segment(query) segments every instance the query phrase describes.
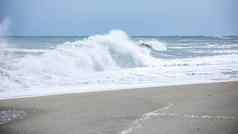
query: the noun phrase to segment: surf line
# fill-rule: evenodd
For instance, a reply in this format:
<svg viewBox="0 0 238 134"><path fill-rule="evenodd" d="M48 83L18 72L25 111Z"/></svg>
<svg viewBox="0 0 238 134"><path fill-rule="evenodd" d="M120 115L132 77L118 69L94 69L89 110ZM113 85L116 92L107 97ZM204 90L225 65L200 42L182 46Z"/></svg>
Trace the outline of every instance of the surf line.
<svg viewBox="0 0 238 134"><path fill-rule="evenodd" d="M131 126L132 127L130 127L127 129L120 132L119 134L126 134L130 133L134 130L139 128L142 127L142 123L147 120L152 118L154 116L159 116L156 114L164 111L167 110L173 106L175 104L170 103L166 106L155 110L154 111L143 114L139 119L137 119L134 121L133 122Z"/></svg>
<svg viewBox="0 0 238 134"><path fill-rule="evenodd" d="M176 117L180 118L197 119L217 120L238 120L238 117L234 116L215 115L204 115L198 114L185 114L171 113L167 113L163 111L167 110L173 106L175 105L171 103L166 106L159 109L155 110L151 112L146 113L141 116L141 118L137 119L132 123L131 127L127 129L120 132L120 134L128 134L132 132L132 131L141 127L142 127L143 122L145 122L147 120L151 119L151 118L156 116L161 117L165 117L176 118Z"/></svg>
<svg viewBox="0 0 238 134"><path fill-rule="evenodd" d="M180 117L184 118L197 119L203 119L218 120L238 120L238 117L234 116L228 116L220 115L222 116L208 115L201 115L189 114L185 114L169 113L154 113L154 116L167 117Z"/></svg>

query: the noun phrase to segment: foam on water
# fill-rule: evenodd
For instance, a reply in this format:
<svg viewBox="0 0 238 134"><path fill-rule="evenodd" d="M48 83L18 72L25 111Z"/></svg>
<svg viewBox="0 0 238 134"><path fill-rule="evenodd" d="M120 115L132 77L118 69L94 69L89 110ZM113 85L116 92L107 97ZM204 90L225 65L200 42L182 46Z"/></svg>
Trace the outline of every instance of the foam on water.
<svg viewBox="0 0 238 134"><path fill-rule="evenodd" d="M160 53L168 51L165 44L157 40L132 40L125 32L118 30L114 30L107 34L91 36L74 42L66 42L57 46L53 49L31 49L5 48L0 51L0 98L7 98L27 96L34 96L65 93L82 92L111 89L115 89L150 86L158 86L184 84L219 81L238 80L238 55L234 54L184 58L162 59L164 58L155 57L150 53L153 51Z"/></svg>

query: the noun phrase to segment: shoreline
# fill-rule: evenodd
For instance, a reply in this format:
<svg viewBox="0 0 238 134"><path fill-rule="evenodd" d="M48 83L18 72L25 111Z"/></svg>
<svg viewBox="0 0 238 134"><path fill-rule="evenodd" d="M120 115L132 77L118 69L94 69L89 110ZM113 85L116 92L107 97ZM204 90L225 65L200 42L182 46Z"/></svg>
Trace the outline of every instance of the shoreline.
<svg viewBox="0 0 238 134"><path fill-rule="evenodd" d="M24 119L17 119L6 124L0 125L0 133L7 134L16 134L20 133L29 134L53 134L51 133L63 134L67 133L74 134L82 133L87 134L155 134L159 133L164 134L169 133L184 134L199 133L197 134L211 133L222 134L227 133L234 134L238 132L238 82L220 82L222 83L199 84L176 86L160 87L126 90L97 92L73 94L68 94L47 96L26 98L5 100L1 100L0 106L0 110L8 109L19 110L26 112Z"/></svg>
<svg viewBox="0 0 238 134"><path fill-rule="evenodd" d="M238 82L238 80L230 80L220 81L216 81L210 80L212 81L200 82L188 83L184 83L169 85L159 85L161 86L155 85L145 85L127 86L129 85L120 86L119 88L111 87L113 86L103 87L88 87L84 88L72 87L73 88L67 87L66 88L71 88L71 91L72 92L67 91L63 91L60 93L55 92L49 93L44 93L41 95L29 95L17 96L6 98L6 97L1 98L0 96L0 101L9 100L21 99L26 98L33 98L37 97L52 96L65 95L78 94L91 93L110 92L117 91L130 90L134 90L148 88L164 88L169 87L186 86L198 85L205 84L212 84L221 83L234 82ZM77 89L84 90L82 91L76 91ZM93 89L92 91L92 88L97 88L97 90ZM76 90L74 91L72 91L72 90ZM54 89L56 89L55 87ZM63 89L65 89L64 87Z"/></svg>

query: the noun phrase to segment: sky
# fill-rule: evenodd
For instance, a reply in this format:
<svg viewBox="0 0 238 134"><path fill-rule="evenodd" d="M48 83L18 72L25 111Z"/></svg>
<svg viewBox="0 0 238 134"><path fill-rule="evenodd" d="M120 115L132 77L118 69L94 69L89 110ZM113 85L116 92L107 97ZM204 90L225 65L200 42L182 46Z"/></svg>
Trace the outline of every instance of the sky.
<svg viewBox="0 0 238 134"><path fill-rule="evenodd" d="M72 36L89 35L101 33L105 33L113 29L120 29L132 35L201 35L238 35L238 0L0 0L0 23L9 22L7 35L32 36Z"/></svg>

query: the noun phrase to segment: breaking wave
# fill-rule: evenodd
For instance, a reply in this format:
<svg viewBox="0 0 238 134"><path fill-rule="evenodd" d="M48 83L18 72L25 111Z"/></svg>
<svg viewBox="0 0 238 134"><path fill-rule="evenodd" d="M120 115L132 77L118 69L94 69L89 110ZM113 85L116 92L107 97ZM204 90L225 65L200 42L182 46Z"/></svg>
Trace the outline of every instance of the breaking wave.
<svg viewBox="0 0 238 134"><path fill-rule="evenodd" d="M157 59L156 59L150 55L150 48L146 48L142 47L136 42L131 40L125 32L117 30L113 30L109 34L101 35L97 35L73 42L65 42L64 44L58 45L55 49L42 51L43 50L39 50L13 49L8 48L0 50L10 53L31 53L19 58L8 60L4 56L6 62L1 64L5 66L0 66L0 79L3 83L0 88L9 88L9 86L19 85L22 87L29 87L32 85L43 85L46 83L51 85L55 85L59 83L64 83L66 79L73 78L77 79L88 74L88 73L114 70L126 68L144 67L153 66L159 64ZM32 53L39 53L33 56Z"/></svg>
<svg viewBox="0 0 238 134"><path fill-rule="evenodd" d="M88 71L97 71L112 70L122 68L140 67L153 65L155 63L155 59L150 54L150 50L139 47L138 44L130 39L126 33L121 31L112 31L106 35L100 35L92 36L88 38L81 40L73 42L67 42L41 55L37 56L27 56L20 60L20 62L16 63L16 66L29 70L34 72L42 70L53 73L67 73L79 71L83 72Z"/></svg>
<svg viewBox="0 0 238 134"><path fill-rule="evenodd" d="M0 49L0 97L13 96L18 93L18 96L24 96L26 91L30 91L29 95L38 95L44 91L47 94L53 87L55 93L70 92L76 92L71 90L58 90L61 88L71 89L84 86L99 85L99 87L104 87L107 85L112 85L118 88L119 85L155 84L160 85L165 85L200 82L215 80L225 80L238 79L238 69L238 55L220 55L200 57L195 57L180 59L165 59L153 56L152 52L160 53L167 52L167 46L163 43L157 40L133 40L124 32L119 30L115 30L103 35L97 35L72 42L67 42L58 45L54 48L44 49L4 48Z"/></svg>

